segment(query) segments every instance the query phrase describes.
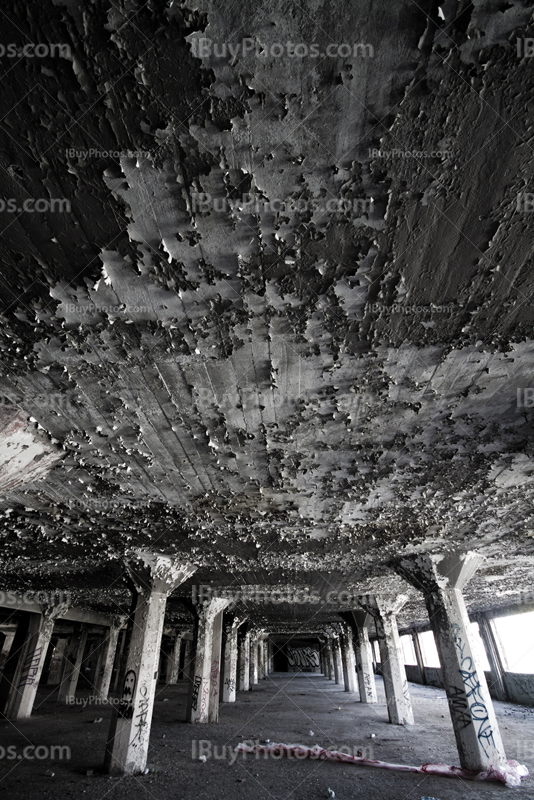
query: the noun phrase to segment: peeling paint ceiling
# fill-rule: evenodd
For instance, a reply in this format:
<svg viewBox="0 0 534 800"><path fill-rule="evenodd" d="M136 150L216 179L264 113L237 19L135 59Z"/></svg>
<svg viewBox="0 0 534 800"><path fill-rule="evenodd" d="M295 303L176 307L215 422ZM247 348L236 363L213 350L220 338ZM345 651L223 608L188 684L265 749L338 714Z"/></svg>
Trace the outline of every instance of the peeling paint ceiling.
<svg viewBox="0 0 534 800"><path fill-rule="evenodd" d="M533 61L521 49L534 32L532 2L360 2L356 4L261 2L49 2L5 3L3 42L65 43L67 55L0 60L4 73L0 141L0 172L3 186L0 357L0 508L1 568L7 585L76 588L80 604L116 610L127 596L119 561L137 546L198 563L200 580L221 586L284 586L360 593L408 588L387 566L393 557L419 550L476 549L488 559L466 593L471 609L531 601L534 530L532 441L534 432L528 389L534 386L532 217L527 192L533 192ZM348 57L276 57L276 44L352 45ZM250 608L260 622L311 616L304 602ZM19 210L26 199L41 200L42 212L6 210L10 197ZM333 617L336 603L317 608L318 621ZM405 619L425 614L416 596Z"/></svg>

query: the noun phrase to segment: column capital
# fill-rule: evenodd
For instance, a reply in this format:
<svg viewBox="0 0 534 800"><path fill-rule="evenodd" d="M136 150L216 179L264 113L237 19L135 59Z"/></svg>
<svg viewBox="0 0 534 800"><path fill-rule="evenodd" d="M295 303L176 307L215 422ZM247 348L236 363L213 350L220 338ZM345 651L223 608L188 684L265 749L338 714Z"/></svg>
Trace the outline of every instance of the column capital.
<svg viewBox="0 0 534 800"><path fill-rule="evenodd" d="M367 611L362 608L356 609L351 612L356 626L358 630L362 630L363 628L367 628L370 624L372 620L372 615Z"/></svg>
<svg viewBox="0 0 534 800"><path fill-rule="evenodd" d="M464 552L454 551L449 553L439 554L415 554L398 559L391 563L391 567L414 587L426 594L432 593L436 588L443 589L457 589L461 591L471 579L481 564L485 561L485 557L473 551Z"/></svg>
<svg viewBox="0 0 534 800"><path fill-rule="evenodd" d="M195 565L184 563L180 560L166 555L142 550L135 550L126 556L124 563L130 577L139 593L159 593L167 595L194 574L197 568Z"/></svg>
<svg viewBox="0 0 534 800"><path fill-rule="evenodd" d="M358 598L358 602L362 607L366 611L374 617L398 614L410 598L408 594L401 594L397 595L365 595Z"/></svg>
<svg viewBox="0 0 534 800"><path fill-rule="evenodd" d="M70 605L68 601L68 593L59 594L59 595L51 601L49 602L39 604L40 606L43 617L47 620L53 621L65 615L69 609Z"/></svg>
<svg viewBox="0 0 534 800"><path fill-rule="evenodd" d="M109 624L110 628L122 628L126 624L127 620L127 615L114 615L110 617Z"/></svg>
<svg viewBox="0 0 534 800"><path fill-rule="evenodd" d="M230 603L229 599L219 597L215 597L205 601L202 601L195 605L195 609L199 615L204 615L207 621L214 619L217 614L224 610Z"/></svg>

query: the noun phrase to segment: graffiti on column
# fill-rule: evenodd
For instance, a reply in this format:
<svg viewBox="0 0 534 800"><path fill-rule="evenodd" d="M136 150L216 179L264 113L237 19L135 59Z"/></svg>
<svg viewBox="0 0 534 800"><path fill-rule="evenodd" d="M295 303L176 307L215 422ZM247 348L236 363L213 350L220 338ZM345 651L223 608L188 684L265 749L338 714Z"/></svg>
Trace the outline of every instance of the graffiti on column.
<svg viewBox="0 0 534 800"><path fill-rule="evenodd" d="M230 693L234 691L236 683L234 679L232 678L226 678L225 681L225 686L228 692Z"/></svg>
<svg viewBox="0 0 534 800"><path fill-rule="evenodd" d="M292 648L288 646L287 651L288 664L293 667L310 668L314 668L319 666L319 655L318 651L311 647L301 648Z"/></svg>
<svg viewBox="0 0 534 800"><path fill-rule="evenodd" d="M489 745L495 746L494 736L489 716L482 693L482 687L479 681L478 676L471 657L465 655L466 644L460 635L460 626L455 623L451 626L455 639L455 644L460 654L460 671L465 689L465 693L469 706L470 715L473 723L478 723L477 732L477 738L486 756L490 755L487 749Z"/></svg>
<svg viewBox="0 0 534 800"><path fill-rule="evenodd" d="M453 719L460 729L461 731L468 726L472 721L471 717L468 711L469 706L467 700L465 690L452 686L449 691L449 697L448 699L449 705Z"/></svg>
<svg viewBox="0 0 534 800"><path fill-rule="evenodd" d="M43 647L38 648L29 655L25 661L23 666L19 688L28 685L33 685L38 673Z"/></svg>
<svg viewBox="0 0 534 800"><path fill-rule="evenodd" d="M208 684L207 680L202 687L202 691L200 711L200 718L203 719L205 718L207 713L210 690L209 682Z"/></svg>
<svg viewBox="0 0 534 800"><path fill-rule="evenodd" d="M143 743L144 733L147 728L147 719L149 708L148 687L142 684L140 691L139 710L135 717L136 721L135 728L136 733L129 745L134 745L138 739L139 743Z"/></svg>
<svg viewBox="0 0 534 800"><path fill-rule="evenodd" d="M196 675L194 681L192 691L192 699L191 704L193 710L197 710L198 704L198 698L200 689L202 682L202 678L200 675Z"/></svg>
<svg viewBox="0 0 534 800"><path fill-rule="evenodd" d="M122 695L118 708L118 714L125 719L132 719L133 715L133 703L137 678L135 670L128 670L125 676Z"/></svg>
<svg viewBox="0 0 534 800"><path fill-rule="evenodd" d="M212 665L210 675L210 683L211 687L210 694L211 697L217 697L219 690L219 661L215 660Z"/></svg>

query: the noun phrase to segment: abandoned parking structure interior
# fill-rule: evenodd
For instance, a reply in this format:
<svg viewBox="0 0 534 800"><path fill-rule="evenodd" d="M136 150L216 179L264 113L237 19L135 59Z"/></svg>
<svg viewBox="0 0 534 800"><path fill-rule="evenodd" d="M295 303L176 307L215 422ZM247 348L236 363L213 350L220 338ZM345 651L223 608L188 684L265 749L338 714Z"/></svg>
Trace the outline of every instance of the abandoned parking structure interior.
<svg viewBox="0 0 534 800"><path fill-rule="evenodd" d="M509 791L529 798L534 764L534 116L534 1L516 0L3 0L0 17L0 793L15 800L90 798L314 800L494 798Z"/></svg>

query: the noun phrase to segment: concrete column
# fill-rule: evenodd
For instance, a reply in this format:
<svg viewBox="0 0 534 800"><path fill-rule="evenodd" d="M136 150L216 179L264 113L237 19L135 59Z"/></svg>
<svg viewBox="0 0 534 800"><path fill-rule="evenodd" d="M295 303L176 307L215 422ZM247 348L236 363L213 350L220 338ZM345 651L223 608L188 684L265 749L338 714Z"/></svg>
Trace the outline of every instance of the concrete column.
<svg viewBox="0 0 534 800"><path fill-rule="evenodd" d="M337 636L333 640L333 644L334 668L335 682L338 686L344 683L343 674L343 670L341 652L341 647L340 642Z"/></svg>
<svg viewBox="0 0 534 800"><path fill-rule="evenodd" d="M269 642L267 638L263 642L264 672L264 679L267 679L269 672Z"/></svg>
<svg viewBox="0 0 534 800"><path fill-rule="evenodd" d="M68 609L67 603L60 601L54 604L41 606L42 614L31 614L30 621L24 648L18 663L11 691L5 709L4 713L7 718L13 720L22 720L30 717L32 712L38 686L51 638L56 619L64 615Z"/></svg>
<svg viewBox="0 0 534 800"><path fill-rule="evenodd" d="M5 637L0 654L0 669L2 668L9 655L11 648L15 635L15 630L5 635Z"/></svg>
<svg viewBox="0 0 534 800"><path fill-rule="evenodd" d="M503 701L509 700L503 676L504 674L504 666L502 662L499 650L492 627L491 622L484 614L478 614L477 619L480 633L491 669L492 688L497 699Z"/></svg>
<svg viewBox="0 0 534 800"><path fill-rule="evenodd" d="M57 639L57 640L52 657L51 667L49 673L48 683L51 685L59 685L64 664L64 653L67 642L67 638L61 637Z"/></svg>
<svg viewBox="0 0 534 800"><path fill-rule="evenodd" d="M258 680L265 679L265 670L264 647L264 642L262 638L258 639Z"/></svg>
<svg viewBox="0 0 534 800"><path fill-rule="evenodd" d="M356 692L357 686L354 653L352 641L352 631L348 627L342 631L341 640L341 649L343 676L346 692Z"/></svg>
<svg viewBox="0 0 534 800"><path fill-rule="evenodd" d="M194 678L194 666L193 645L193 641L190 639L185 639L184 656L183 679L192 682Z"/></svg>
<svg viewBox="0 0 534 800"><path fill-rule="evenodd" d="M250 640L250 632L247 632L243 637L240 643L239 670L239 690L244 691L248 691L250 688L250 647L251 649Z"/></svg>
<svg viewBox="0 0 534 800"><path fill-rule="evenodd" d="M84 668L80 668L80 672L89 684L92 692L96 693L96 686L102 658L105 639L104 635L101 635L100 638L88 637L88 644L83 659Z"/></svg>
<svg viewBox="0 0 534 800"><path fill-rule="evenodd" d="M239 626L243 621L243 619L234 619L233 623L227 626L226 635L224 659L224 673L223 694L222 698L223 702L236 702L237 674L238 652L238 630Z"/></svg>
<svg viewBox="0 0 534 800"><path fill-rule="evenodd" d="M114 664L113 666L116 667L116 672L114 677L112 680L111 691L115 692L118 691L120 678L121 678L121 665L127 638L128 638L128 630L125 628L120 632L117 652Z"/></svg>
<svg viewBox="0 0 534 800"><path fill-rule="evenodd" d="M87 639L87 626L81 623L69 639L65 652L65 665L61 682L59 688L57 701L62 704L72 702L75 696L78 681Z"/></svg>
<svg viewBox="0 0 534 800"><path fill-rule="evenodd" d="M250 658L249 662L250 672L250 688L253 685L258 683L258 639L254 637L251 637L250 646Z"/></svg>
<svg viewBox="0 0 534 800"><path fill-rule="evenodd" d="M377 698L375 678L373 667L373 659L369 635L368 627L371 621L371 616L363 610L354 610L353 614L357 635L355 640L356 660L357 673L360 701L367 704L377 703Z"/></svg>
<svg viewBox="0 0 534 800"><path fill-rule="evenodd" d="M483 559L477 553L450 553L446 555L420 555L399 559L393 566L397 572L419 590L423 592L438 652L461 764L463 768L479 771L506 761L505 753L483 670L477 659L476 650L471 640L469 619L462 593L464 587L473 575Z"/></svg>
<svg viewBox="0 0 534 800"><path fill-rule="evenodd" d="M329 637L326 643L326 654L327 672L327 676L328 680L334 680L334 664L332 647L332 643Z"/></svg>
<svg viewBox="0 0 534 800"><path fill-rule="evenodd" d="M33 615L29 612L19 611L16 615L17 624L12 644L7 658L3 665L0 686L0 712L5 713L6 707L12 694L13 686L18 684L17 672L20 672L19 665L24 659L25 646L28 639L30 621Z"/></svg>
<svg viewBox="0 0 534 800"><path fill-rule="evenodd" d="M171 651L167 660L166 683L173 685L178 683L181 650L181 646L183 638L183 633L177 633L174 639Z"/></svg>
<svg viewBox="0 0 534 800"><path fill-rule="evenodd" d="M157 671L167 598L170 593L194 573L196 567L181 564L167 556L140 551L126 566L137 591L137 597L131 636L128 652L121 701L112 718L108 740L105 765L111 774L142 774L146 767L151 723L157 680Z"/></svg>
<svg viewBox="0 0 534 800"><path fill-rule="evenodd" d="M367 595L359 600L361 606L373 616L375 620L381 655L381 665L388 709L389 722L401 725L414 723L413 714L404 664L404 658L396 621L397 614L409 598L405 595L400 595L395 597Z"/></svg>
<svg viewBox="0 0 534 800"><path fill-rule="evenodd" d="M421 677L421 682L424 686L427 683L426 678L424 666L424 661L418 632L414 629L411 634L417 663Z"/></svg>
<svg viewBox="0 0 534 800"><path fill-rule="evenodd" d="M125 617L116 617L112 621L110 626L105 635L104 642L102 648L102 656L96 682L96 694L99 699L104 700L108 698L112 674L120 631L125 622Z"/></svg>
<svg viewBox="0 0 534 800"><path fill-rule="evenodd" d="M197 606L198 617L196 624L196 643L194 665L194 674L189 697L187 718L192 722L206 723L210 721L215 721L218 717L218 706L222 619L223 611L230 601L222 598L213 598Z"/></svg>
<svg viewBox="0 0 534 800"><path fill-rule="evenodd" d="M208 716L208 722L218 722L219 716L219 705L220 685L222 646L223 618L223 608L214 618L213 628L212 651L210 677L210 694Z"/></svg>
<svg viewBox="0 0 534 800"><path fill-rule="evenodd" d="M274 645L273 641L269 638L269 674L273 673L274 671Z"/></svg>

